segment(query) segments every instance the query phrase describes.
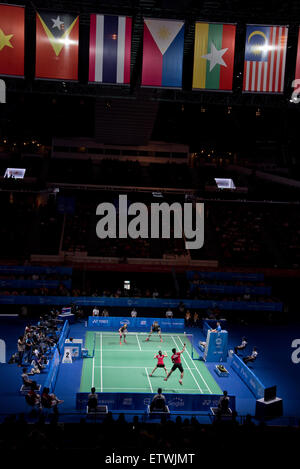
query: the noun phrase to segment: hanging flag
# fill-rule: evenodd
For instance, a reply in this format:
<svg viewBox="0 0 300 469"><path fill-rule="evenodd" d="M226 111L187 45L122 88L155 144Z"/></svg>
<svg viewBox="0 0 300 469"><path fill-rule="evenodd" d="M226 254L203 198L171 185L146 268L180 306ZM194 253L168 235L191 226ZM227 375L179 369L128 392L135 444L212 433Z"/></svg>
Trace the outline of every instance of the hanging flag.
<svg viewBox="0 0 300 469"><path fill-rule="evenodd" d="M279 93L283 92L287 42L288 28L285 26L267 26L247 25L246 35L245 54L244 70L243 91L252 92L258 92L269 93L267 92Z"/></svg>
<svg viewBox="0 0 300 469"><path fill-rule="evenodd" d="M131 37L132 25L132 19L129 17L105 15L98 15L92 14L90 18L90 38L89 61L89 82L96 82L114 84L130 84L130 78Z"/></svg>
<svg viewBox="0 0 300 469"><path fill-rule="evenodd" d="M0 7L0 75L23 76L24 74L24 7L5 5L1 4Z"/></svg>
<svg viewBox="0 0 300 469"><path fill-rule="evenodd" d="M195 26L194 66L193 75L193 89L224 90L232 90L233 68L234 62L235 40L236 26L232 24L218 24L197 22Z"/></svg>
<svg viewBox="0 0 300 469"><path fill-rule="evenodd" d="M294 89L299 91L300 93L300 29L299 27L298 35L298 39L297 54L296 65L295 76L295 80L297 80L299 81L295 83Z"/></svg>
<svg viewBox="0 0 300 469"><path fill-rule="evenodd" d="M46 12L44 13L37 13L36 18L36 78L43 78L69 80L78 80L78 53L79 31L79 17L74 15L54 12Z"/></svg>
<svg viewBox="0 0 300 469"><path fill-rule="evenodd" d="M182 69L183 59L184 37L184 23L181 21L177 21L161 19L144 19L143 59L142 72L142 86L160 87L181 88L182 84Z"/></svg>

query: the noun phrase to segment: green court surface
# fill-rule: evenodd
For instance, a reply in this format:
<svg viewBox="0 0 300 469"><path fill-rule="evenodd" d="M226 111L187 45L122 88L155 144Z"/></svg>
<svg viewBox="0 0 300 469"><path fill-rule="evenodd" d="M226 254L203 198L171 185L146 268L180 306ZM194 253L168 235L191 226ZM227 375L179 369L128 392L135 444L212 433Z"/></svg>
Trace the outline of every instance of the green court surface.
<svg viewBox="0 0 300 469"><path fill-rule="evenodd" d="M145 342L146 334L132 333L127 336L127 343L120 345L118 333L94 332L88 331L86 335L85 346L91 355L94 349L94 356L90 358L85 358L83 363L80 392L90 392L91 387L95 387L97 392L114 392L151 393L156 392L158 387L162 388L165 393L210 394L222 394L222 391L202 361L194 360L191 355L192 345L187 335L181 334L163 334L163 344L157 335L153 334L149 342ZM154 357L160 349L169 356L164 360L168 372L172 366L171 357L173 348L181 350L185 341L187 345L181 359L184 370L183 385L179 384L180 374L179 370L175 370L166 383L165 379L166 374L163 368L157 368L153 376L149 376L158 361Z"/></svg>

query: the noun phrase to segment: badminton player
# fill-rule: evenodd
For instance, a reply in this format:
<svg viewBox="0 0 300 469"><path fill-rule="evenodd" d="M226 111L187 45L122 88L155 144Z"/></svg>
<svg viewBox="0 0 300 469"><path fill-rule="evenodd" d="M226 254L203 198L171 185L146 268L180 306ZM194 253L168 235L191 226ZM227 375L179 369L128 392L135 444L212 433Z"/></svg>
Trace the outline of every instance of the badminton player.
<svg viewBox="0 0 300 469"><path fill-rule="evenodd" d="M151 327L150 333L146 339L146 341L149 341L150 337L151 336L153 332L158 334L160 338L160 341L163 342L161 333L161 329L159 323L156 321L154 321Z"/></svg>
<svg viewBox="0 0 300 469"><path fill-rule="evenodd" d="M164 352L164 355L161 350L160 350L157 355L154 355L154 359L157 359L157 364L149 376L151 377L157 368L164 368L164 369L167 375L167 370L165 365L164 362L164 358L168 357L166 352Z"/></svg>
<svg viewBox="0 0 300 469"><path fill-rule="evenodd" d="M124 343L128 343L126 341L126 335L128 331L127 326L127 324L124 324L124 325L120 327L119 331L120 339L120 346L122 343L122 336L124 339Z"/></svg>
<svg viewBox="0 0 300 469"><path fill-rule="evenodd" d="M182 350L177 352L175 348L172 349L173 356L172 354L171 359L173 363L173 366L167 375L167 377L163 379L166 381L167 381L170 375L178 368L181 374L179 381L179 382L182 386L182 379L184 374L184 370L181 363L181 355L184 351L186 346L185 342Z"/></svg>

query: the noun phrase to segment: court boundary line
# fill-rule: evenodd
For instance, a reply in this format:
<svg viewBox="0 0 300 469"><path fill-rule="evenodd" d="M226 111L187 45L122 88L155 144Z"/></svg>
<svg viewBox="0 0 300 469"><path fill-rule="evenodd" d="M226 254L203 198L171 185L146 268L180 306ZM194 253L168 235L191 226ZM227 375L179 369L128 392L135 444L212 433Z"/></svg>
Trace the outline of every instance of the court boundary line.
<svg viewBox="0 0 300 469"><path fill-rule="evenodd" d="M183 355L182 353L182 357L186 364L193 378L196 383L198 388L200 391L200 392L204 394L198 382L192 372L188 364ZM176 346L177 349L178 347L178 346L173 336L172 337L172 338Z"/></svg>
<svg viewBox="0 0 300 469"><path fill-rule="evenodd" d="M146 367L142 366L111 366L107 365L106 367L105 365L101 367L104 369L145 369L143 368L151 369L153 368L153 364L151 367L150 365ZM100 368L100 365L95 365L95 368ZM192 370L196 370L198 368L189 368Z"/></svg>
<svg viewBox="0 0 300 469"><path fill-rule="evenodd" d="M95 388L95 370L100 368L101 372L100 379L100 392L105 392L105 389L118 390L131 390L147 390L147 387L143 388L136 388L132 387L128 388L116 387L107 387L103 386L103 369L144 369L146 373L151 392L154 392L148 372L152 367L150 364L148 367L112 366L103 366L103 352L120 352L121 349L103 350L103 337L107 337L107 335L101 333L103 332L94 331L95 335L100 337L100 349L95 348L93 352L100 352L100 365L95 365L95 353L94 353L92 365L93 365L92 376L92 384ZM192 370L196 370L208 390L209 394L213 394L209 386L206 382L201 373L197 367L190 367L187 361L183 355L184 361L197 386L197 388L175 389L169 392L194 392L198 389L203 394L205 394L205 391L203 391L193 373ZM135 334L139 349L139 350L134 349L130 350L122 349L122 352L138 352L151 353L151 350L142 350L140 342L138 337L138 333L132 333L132 338ZM173 333L165 334L171 340L172 340L178 349L177 341L176 343L175 338L183 345L182 338L178 334L174 337ZM188 350L187 349L187 353L191 361L193 362L193 360ZM113 334L112 337L116 337Z"/></svg>
<svg viewBox="0 0 300 469"><path fill-rule="evenodd" d="M120 390L130 390L134 389L137 390L145 390L145 393L151 394L147 391L148 387L142 388L132 388L134 387L126 388L107 387L104 387L104 390L107 389L112 389L117 391ZM182 390L182 386L181 388L175 388L171 390L162 390L166 393L164 394L171 394L178 391L181 394L183 394ZM184 390L189 391L195 391L195 388L187 388ZM96 388L96 390L100 389L101 388ZM151 393L154 394L154 392ZM106 391L102 391L104 392Z"/></svg>
<svg viewBox="0 0 300 469"><path fill-rule="evenodd" d="M138 334L136 334L137 341L139 346L140 351L142 351L142 350L138 336Z"/></svg>
<svg viewBox="0 0 300 469"><path fill-rule="evenodd" d="M145 369L148 380L150 387L151 393L153 393L153 390L150 378L146 367L143 369Z"/></svg>
<svg viewBox="0 0 300 469"><path fill-rule="evenodd" d="M199 368L195 368L201 378L202 379L210 394L213 394L210 388L204 379L201 373L198 369ZM186 350L189 357L192 362L193 360L191 356L188 351L189 350ZM180 337L178 335L177 337L178 339L182 344L183 346L183 343Z"/></svg>
<svg viewBox="0 0 300 469"><path fill-rule="evenodd" d="M100 367L101 365L100 371L101 369L100 376L101 388L101 392L103 392L103 383L102 366L102 332L100 335L100 347L101 351L100 356Z"/></svg>

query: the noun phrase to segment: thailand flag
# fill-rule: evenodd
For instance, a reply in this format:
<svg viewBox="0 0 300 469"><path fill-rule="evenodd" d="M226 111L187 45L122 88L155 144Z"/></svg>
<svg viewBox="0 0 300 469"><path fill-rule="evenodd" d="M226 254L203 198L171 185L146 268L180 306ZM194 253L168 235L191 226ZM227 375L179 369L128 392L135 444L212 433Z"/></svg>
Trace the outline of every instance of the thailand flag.
<svg viewBox="0 0 300 469"><path fill-rule="evenodd" d="M71 307L63 307L61 313L64 314L71 314Z"/></svg>
<svg viewBox="0 0 300 469"><path fill-rule="evenodd" d="M182 84L182 71L184 43L184 23L181 21L177 21L161 19L144 19L143 59L142 74L142 86L176 88L181 88Z"/></svg>
<svg viewBox="0 0 300 469"><path fill-rule="evenodd" d="M130 84L130 68L131 46L132 20L130 17L103 15L98 15L92 14L90 18L90 37L89 60L89 81L110 84Z"/></svg>

